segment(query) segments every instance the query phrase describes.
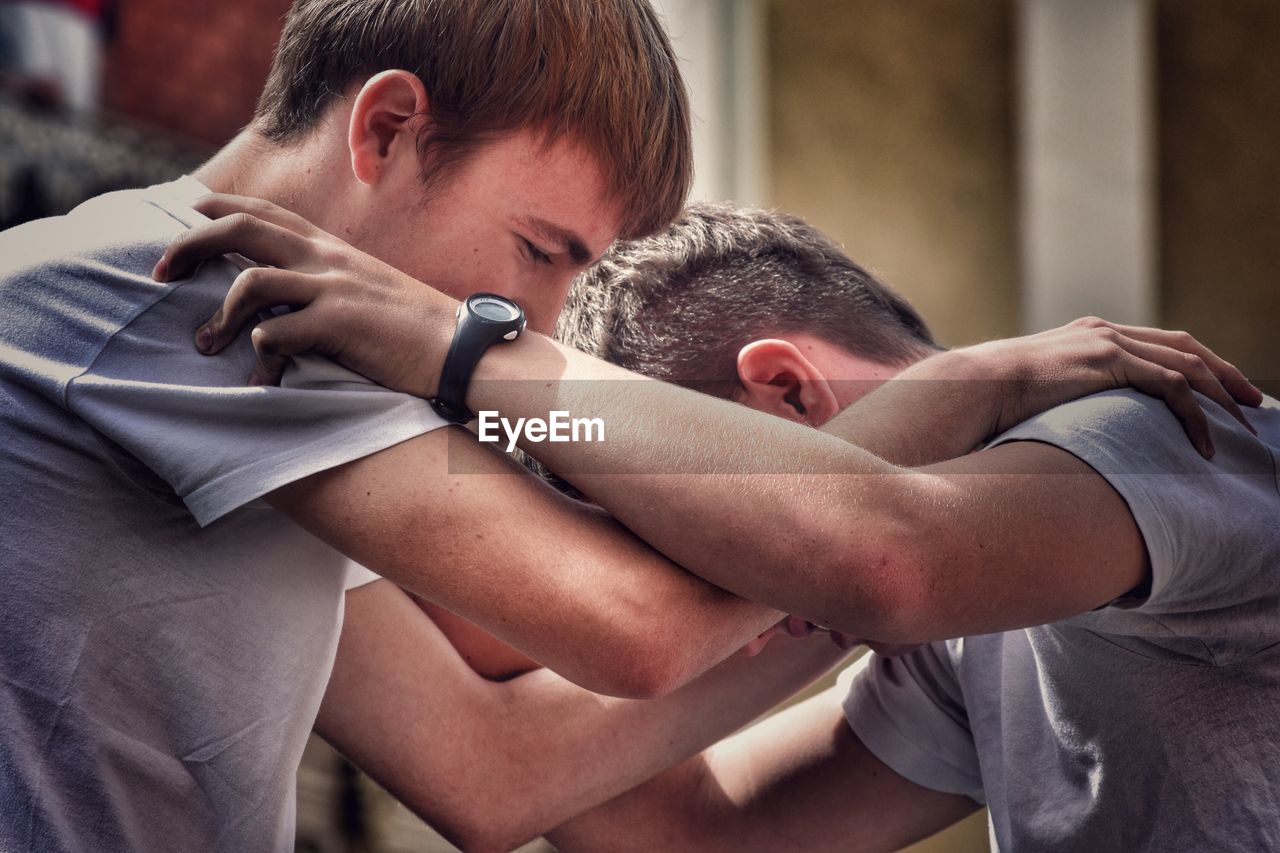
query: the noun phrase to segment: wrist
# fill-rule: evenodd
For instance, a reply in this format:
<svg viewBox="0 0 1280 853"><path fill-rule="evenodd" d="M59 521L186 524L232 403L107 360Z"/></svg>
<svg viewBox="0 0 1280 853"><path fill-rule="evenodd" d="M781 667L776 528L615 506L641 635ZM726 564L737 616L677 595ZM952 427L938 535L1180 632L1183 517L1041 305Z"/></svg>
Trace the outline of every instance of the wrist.
<svg viewBox="0 0 1280 853"><path fill-rule="evenodd" d="M395 383L383 382L396 389L428 401L438 394L443 367L452 342L459 301L432 288L419 285L423 298L412 305L411 312L416 321L411 325L412 337L406 337L398 349L385 347L389 362L397 363L399 380Z"/></svg>
<svg viewBox="0 0 1280 853"><path fill-rule="evenodd" d="M931 397L935 412L942 418L947 411L954 411L958 417L951 421L953 429L962 425L963 443L968 443L965 453L1003 429L1007 413L1016 408L1015 400L1022 394L1023 379L1022 366L1008 351L1004 341L994 341L942 352L919 363L900 376L907 378L929 380L933 390Z"/></svg>
<svg viewBox="0 0 1280 853"><path fill-rule="evenodd" d="M517 303L500 295L489 293L476 293L469 295L455 311L456 320L448 349L439 373L436 396L431 403L436 412L451 422L465 424L474 418L474 411L468 405L469 392L480 361L492 348L506 346L519 338L526 325L524 313Z"/></svg>

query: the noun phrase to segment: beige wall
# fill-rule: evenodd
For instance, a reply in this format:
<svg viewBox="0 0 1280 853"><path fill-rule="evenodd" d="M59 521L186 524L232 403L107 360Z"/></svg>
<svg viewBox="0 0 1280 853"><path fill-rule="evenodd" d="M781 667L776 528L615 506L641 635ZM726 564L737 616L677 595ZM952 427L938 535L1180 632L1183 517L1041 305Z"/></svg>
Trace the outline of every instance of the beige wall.
<svg viewBox="0 0 1280 853"><path fill-rule="evenodd" d="M1005 0L770 0L767 19L771 205L803 216L844 244L851 256L876 270L921 309L943 343L955 345L1019 331L1013 126L1012 8ZM963 853L987 850L985 816L981 813L912 850Z"/></svg>
<svg viewBox="0 0 1280 853"><path fill-rule="evenodd" d="M879 271L918 305L945 343L957 344L1018 331L1016 156L1014 148L1014 13L1013 0L768 0L768 109L772 205L804 216L843 243L853 257ZM1155 20L1156 171L1158 319L1165 326L1187 328L1247 371L1271 393L1280 397L1280 9L1276 0L1152 0ZM953 852L986 850L985 826L980 815L912 850Z"/></svg>
<svg viewBox="0 0 1280 853"><path fill-rule="evenodd" d="M1280 4L1272 0L1162 0L1156 7L1157 102L1159 114L1160 317L1163 324L1188 329L1265 384L1270 393L1280 397Z"/></svg>
<svg viewBox="0 0 1280 853"><path fill-rule="evenodd" d="M1014 136L1013 45L1015 4L1006 0L769 0L768 16L770 203L806 217L845 244L852 256L876 269L919 305L945 342L955 344L1018 331L1017 241ZM1280 394L1280 351L1275 330L1280 318L1280 5L1272 0L1155 0L1158 321L1163 325L1188 328Z"/></svg>
<svg viewBox="0 0 1280 853"><path fill-rule="evenodd" d="M771 0L768 12L769 114L773 205L805 217L844 244L853 258L877 270L921 309L945 343L956 344L1017 332L1019 312L1016 284L1016 234L1013 141L1012 11L1004 0Z"/></svg>

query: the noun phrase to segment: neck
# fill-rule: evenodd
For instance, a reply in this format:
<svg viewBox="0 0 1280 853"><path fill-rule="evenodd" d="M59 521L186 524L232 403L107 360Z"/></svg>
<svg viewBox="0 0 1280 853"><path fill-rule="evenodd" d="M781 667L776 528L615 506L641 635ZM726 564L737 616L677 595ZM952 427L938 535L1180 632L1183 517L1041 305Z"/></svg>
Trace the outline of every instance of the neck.
<svg viewBox="0 0 1280 853"><path fill-rule="evenodd" d="M326 230L338 230L339 223L333 221L332 190L336 176L327 175L318 165L324 161L319 158L314 138L291 144L274 144L251 129L245 129L192 174L213 192L264 199L300 215Z"/></svg>

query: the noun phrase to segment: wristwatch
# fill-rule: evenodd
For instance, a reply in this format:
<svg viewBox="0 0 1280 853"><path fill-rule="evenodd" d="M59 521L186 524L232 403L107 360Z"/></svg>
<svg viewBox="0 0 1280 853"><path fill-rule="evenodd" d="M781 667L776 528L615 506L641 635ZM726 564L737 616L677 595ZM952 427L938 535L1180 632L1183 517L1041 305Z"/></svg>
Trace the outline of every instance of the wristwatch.
<svg viewBox="0 0 1280 853"><path fill-rule="evenodd" d="M526 327L526 319L523 311L517 303L505 297L489 293L475 293L464 300L457 310L457 323L450 347L442 369L437 396L430 401L433 408L443 418L453 423L464 424L476 417L465 404L466 393L473 373L480 359L490 346L502 342L515 340Z"/></svg>

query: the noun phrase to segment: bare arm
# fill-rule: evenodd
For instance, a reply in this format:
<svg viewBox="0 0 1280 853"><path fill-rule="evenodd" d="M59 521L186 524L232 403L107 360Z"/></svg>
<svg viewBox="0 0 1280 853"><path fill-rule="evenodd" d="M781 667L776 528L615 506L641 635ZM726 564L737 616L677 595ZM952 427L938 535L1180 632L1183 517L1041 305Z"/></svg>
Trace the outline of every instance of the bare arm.
<svg viewBox="0 0 1280 853"><path fill-rule="evenodd" d="M476 444L468 434L443 428L356 461L288 485L272 493L267 500L331 545L387 578L471 620L575 682L599 692L644 697L666 692L720 661L778 620L781 614L724 592L675 566L599 510L568 499L506 459ZM450 474L451 463L472 473Z"/></svg>
<svg viewBox="0 0 1280 853"><path fill-rule="evenodd" d="M630 528L679 563L728 590L857 636L892 643L918 642L1045 623L1098 607L1139 585L1147 568L1142 540L1124 502L1097 473L1065 452L1039 444L1008 446L917 470L892 465L841 438L658 383L630 382L626 393L601 394L598 382L511 382L491 377L550 369L557 359L569 375L621 379L625 372L575 353L548 349L543 357L531 346L521 354L521 367L509 364L515 353L495 353L473 392L477 405L504 405L521 415L543 405L587 412L607 411L612 427L608 443L527 446ZM878 430L881 446L899 453L925 446L929 433L905 433L896 448L880 425L894 413L883 406L860 419L855 405L831 428L837 431ZM975 410L976 397L956 395L955 412ZM962 417L942 431L943 436L964 435ZM947 411L935 388L929 389L936 410Z"/></svg>
<svg viewBox="0 0 1280 853"><path fill-rule="evenodd" d="M594 695L543 669L498 684L474 674L436 627L399 588L383 580L347 593L346 617L333 673L316 723L317 731L423 818L465 849L509 849L620 793L688 757L767 710L835 665L844 654L821 639L776 642L755 659L737 656L669 696L644 702Z"/></svg>
<svg viewBox="0 0 1280 853"><path fill-rule="evenodd" d="M540 668L537 662L485 631L474 623L418 596L413 596L414 601L432 621L471 669L483 678L493 681L504 681Z"/></svg>
<svg viewBox="0 0 1280 853"><path fill-rule="evenodd" d="M554 409L606 420L608 441L525 446L670 558L726 589L860 636L891 642L972 633L976 626L1013 627L1105 602L1117 585L1131 583L1133 542L1099 555L1089 533L1105 521L1082 513L1049 530L1033 508L1088 501L1101 487L1087 477L1043 478L1045 492L1023 487L1019 507L987 499L1003 490L1002 483L969 493L940 477L894 464L851 443L862 440L890 459L916 464L968 451L976 442L1052 405L1098 390L1131 385L1165 399L1205 455L1212 453L1205 416L1190 390L1194 385L1243 419L1220 379L1245 403L1261 397L1236 371L1193 340L1172 333L1095 323L938 356L909 371L918 379L946 380L947 386L896 381L819 432L637 376L530 334L493 350L482 360L468 398L472 409L496 409L511 417L544 417ZM268 369L292 352L316 348L386 384L429 397L450 336L455 302L286 214L257 205L275 224L245 218L210 224L172 251L171 269L182 259L231 250L310 272L251 270L235 283L210 331L215 349L260 308L283 301L308 307L257 326L253 338ZM991 589L1011 578L1042 581L1023 590L1003 625L991 626L981 604ZM1063 566L1099 558L1118 569L1105 587L1090 586ZM1032 580L1018 564L1030 554L1014 540L1018 535L1060 558ZM988 572L966 571L953 551L984 550ZM946 623L924 618L940 608L952 615ZM955 601L937 599L944 587L964 594ZM969 547L976 529L988 531L979 547ZM240 203L219 199L210 204L228 211ZM967 579L968 586L949 586L953 576ZM961 514L971 526L954 526Z"/></svg>
<svg viewBox="0 0 1280 853"><path fill-rule="evenodd" d="M547 836L560 850L693 851L712 849L755 850L893 851L937 832L976 810L977 804L966 797L929 790L904 779L872 755L850 729L841 712L837 687L830 689L727 740L686 763L560 827Z"/></svg>

